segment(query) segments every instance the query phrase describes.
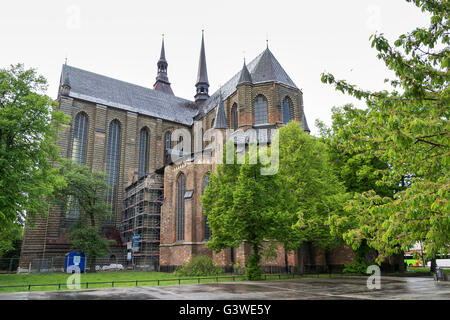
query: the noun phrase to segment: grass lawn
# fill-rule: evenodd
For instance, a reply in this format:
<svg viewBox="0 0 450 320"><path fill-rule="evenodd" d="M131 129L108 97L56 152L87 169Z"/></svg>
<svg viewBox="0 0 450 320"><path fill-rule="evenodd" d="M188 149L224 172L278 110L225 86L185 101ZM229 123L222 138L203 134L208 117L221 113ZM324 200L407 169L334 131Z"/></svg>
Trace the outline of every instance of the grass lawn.
<svg viewBox="0 0 450 320"><path fill-rule="evenodd" d="M428 273L430 272L430 268L428 267L409 267L408 265L407 270L407 271L420 272ZM445 273L449 273L450 275L450 270L449 268L442 269Z"/></svg>
<svg viewBox="0 0 450 320"><path fill-rule="evenodd" d="M177 279L181 278L170 273L154 272L124 271L112 272L114 271L81 274L81 289L111 288L114 280L114 287L131 287L136 286L136 281L138 281L138 286L154 286L158 285L163 286L168 285L191 284L218 282L241 281L246 280L245 276L238 275L232 276L206 277L181 277L182 281ZM67 281L70 275L62 273L50 273L46 274L4 274L0 276L0 293L28 291L28 285L52 284L49 286L31 286L29 291L49 291L62 290L70 290L67 286ZM265 275L266 280L293 278L293 275ZM1 288L3 286L20 286L11 288ZM97 282L109 282L107 283L95 283Z"/></svg>

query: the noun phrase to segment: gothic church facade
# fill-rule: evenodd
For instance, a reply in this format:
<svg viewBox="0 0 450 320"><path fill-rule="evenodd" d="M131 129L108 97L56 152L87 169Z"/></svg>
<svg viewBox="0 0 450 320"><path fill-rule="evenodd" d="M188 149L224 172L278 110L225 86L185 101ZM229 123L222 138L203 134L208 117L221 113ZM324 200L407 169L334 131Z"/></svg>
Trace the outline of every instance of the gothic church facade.
<svg viewBox="0 0 450 320"><path fill-rule="evenodd" d="M218 263L224 266L239 263L245 265L250 249L243 244L238 249L230 248L216 255L205 246L211 234L199 199L208 183L208 173L215 168L213 164L198 164L187 160L174 164L170 159L174 146L180 139L171 135L176 129L184 129L192 134L196 130L221 129L242 130L264 128L278 128L290 121L301 122L303 129L309 131L304 112L303 93L294 83L268 48L249 63L244 65L233 77L215 92L210 95L204 39L202 35L196 90L193 101L174 96L167 72L168 68L163 39L156 80L152 89L139 86L90 72L63 64L58 95L59 109L72 117L71 125L60 135L59 144L61 156L106 173L110 189L105 196L113 211L112 218L103 225L102 233L116 242L111 246L112 254L117 257L126 257L128 240L123 237L120 227L123 220L124 192L127 187L151 174L160 175L164 190L160 213L157 264L161 271L183 264L193 256L201 254L210 256ZM71 250L67 237L71 225L78 217L79 211L68 208L53 208L47 217L37 217L32 228L26 226L22 246L20 266L26 268L31 260L63 255ZM302 264L321 264L324 260L324 254L315 254L311 261L299 260L298 252L285 252L280 246L276 261L263 261L264 265L295 266ZM343 247L327 255L327 264L342 265L352 259L351 249Z"/></svg>

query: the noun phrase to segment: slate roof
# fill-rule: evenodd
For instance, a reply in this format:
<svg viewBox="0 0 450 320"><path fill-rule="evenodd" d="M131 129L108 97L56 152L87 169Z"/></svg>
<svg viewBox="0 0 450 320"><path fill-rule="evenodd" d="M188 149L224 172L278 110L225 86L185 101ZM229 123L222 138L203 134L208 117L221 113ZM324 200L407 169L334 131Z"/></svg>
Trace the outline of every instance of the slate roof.
<svg viewBox="0 0 450 320"><path fill-rule="evenodd" d="M198 112L194 102L165 93L129 83L66 65L62 66L63 83L68 75L70 82L71 89L68 97L80 99L107 106L113 107L186 125L192 125L194 117Z"/></svg>
<svg viewBox="0 0 450 320"><path fill-rule="evenodd" d="M302 111L302 118L301 123L302 129L306 132L311 132L307 123L306 117L304 111Z"/></svg>
<svg viewBox="0 0 450 320"><path fill-rule="evenodd" d="M238 86L239 84L248 83L252 83L252 78L250 73L245 63L245 61L243 67L244 68L242 68L238 82Z"/></svg>
<svg viewBox="0 0 450 320"><path fill-rule="evenodd" d="M226 118L223 101L221 98L221 96L219 93L219 104L216 110L216 115L213 128L218 129L228 129L228 125L226 119Z"/></svg>
<svg viewBox="0 0 450 320"><path fill-rule="evenodd" d="M298 88L290 78L277 60L273 55L269 48L266 49L246 66L251 76L252 82L254 84L269 82L274 82L284 84L296 88ZM199 113L195 119L200 119L216 106L218 105L220 92L222 93L222 97L225 101L229 96L235 92L241 76L242 70L236 74L226 83L220 88L207 100L200 105Z"/></svg>

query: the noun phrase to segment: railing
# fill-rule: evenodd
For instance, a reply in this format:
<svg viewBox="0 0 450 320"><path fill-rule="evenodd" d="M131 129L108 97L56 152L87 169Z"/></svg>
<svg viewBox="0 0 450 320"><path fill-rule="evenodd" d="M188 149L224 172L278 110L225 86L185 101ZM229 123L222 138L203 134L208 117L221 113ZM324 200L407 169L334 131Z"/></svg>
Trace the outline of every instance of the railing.
<svg viewBox="0 0 450 320"><path fill-rule="evenodd" d="M242 275L228 275L223 276L204 277L186 278L155 279L149 280L122 280L114 281L92 282L86 282L80 283L80 288L88 289L94 285L98 285L111 284L111 288L115 287L115 285L123 283L132 283L136 288L140 284L151 283L157 286L161 286L163 283L172 282L177 283L181 285L183 281L190 281L190 284L201 284L203 280L212 280L212 281L202 283L219 283L219 279L228 279L233 282L240 281L244 281L248 280L246 276ZM55 287L58 291L68 286L63 283L48 283L46 284L28 284L20 285L0 286L0 290L4 288L26 288L28 292L34 287ZM272 280L291 279L312 276L310 275L286 274L263 274L260 280ZM329 277L336 276L329 273ZM319 273L316 277L320 277Z"/></svg>

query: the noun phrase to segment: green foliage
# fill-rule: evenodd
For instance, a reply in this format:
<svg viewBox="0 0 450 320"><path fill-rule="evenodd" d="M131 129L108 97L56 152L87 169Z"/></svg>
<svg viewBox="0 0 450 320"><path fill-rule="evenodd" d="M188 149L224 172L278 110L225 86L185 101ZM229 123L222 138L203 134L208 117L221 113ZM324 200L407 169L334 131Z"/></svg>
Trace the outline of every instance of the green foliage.
<svg viewBox="0 0 450 320"><path fill-rule="evenodd" d="M372 45L378 52L378 58L384 61L387 67L395 72L395 79L387 80L395 89L391 92L384 91L374 92L362 90L342 80L336 80L332 74L322 74L322 82L335 85L336 89L366 101L367 109L362 111L351 107L344 108L346 117L352 121L343 124L335 134L343 148L366 159L373 157L389 165L376 182L377 187L396 186L393 196L384 193L375 187L367 192L360 190L346 208L346 218L332 222L344 235L344 239L356 249L363 240L368 240L368 245L379 252L378 262L387 256L408 250L415 242L422 242L428 258L433 258L438 252L447 253L450 248L449 166L450 162L448 141L450 134L449 111L449 76L448 70L449 52L449 1L417 0L409 1L430 14L430 25L425 28L417 28L411 32L400 36L392 46L382 34L371 36Z"/></svg>
<svg viewBox="0 0 450 320"><path fill-rule="evenodd" d="M212 232L212 236L207 246L217 252L228 247L237 247L245 241L253 251L246 267L247 277L252 280L259 279L261 272L259 264L263 253L270 258L274 243L281 243L287 250L297 248L303 241L312 241L325 249L337 245L336 237L330 235L328 220L329 214L342 210L346 196L342 185L332 171L327 154L326 145L304 132L299 122L292 122L280 129L278 134L273 137L272 146L279 142L279 148L260 151L279 158L279 171L272 175L261 175L261 169L268 167L256 161L246 154L246 164L237 164L237 158L235 154L235 164L217 165L217 172L210 175L210 183L201 199ZM267 240L269 249L263 250L263 244Z"/></svg>
<svg viewBox="0 0 450 320"><path fill-rule="evenodd" d="M330 156L327 145L316 138L309 135L303 131L300 124L296 122L291 122L279 130L280 140L280 173L284 178L287 188L295 197L296 212L298 212L298 219L292 230L291 237L286 247L293 249L299 246L301 242L310 242L325 249L330 249L338 244L336 236L332 235L328 221L330 215L334 214L339 215L342 211L348 196L343 185L337 177L330 162Z"/></svg>
<svg viewBox="0 0 450 320"><path fill-rule="evenodd" d="M23 226L16 224L14 224L6 228L4 226L0 227L0 258L13 257L17 257L20 255L21 245L21 241L23 234Z"/></svg>
<svg viewBox="0 0 450 320"><path fill-rule="evenodd" d="M106 173L98 171L93 171L87 166L77 164L76 162L68 159L61 159L61 164L59 168L59 172L64 181L54 193L52 199L54 203L65 207L66 211L70 209L70 199L77 202L80 210L80 219L82 223L89 224L93 227L101 224L107 218L111 216L111 210L110 206L104 199L104 193L109 187L105 181Z"/></svg>
<svg viewBox="0 0 450 320"><path fill-rule="evenodd" d="M362 262L357 262L357 261L346 264L343 270L343 273L356 274L366 274L367 269L369 266L369 264Z"/></svg>
<svg viewBox="0 0 450 320"><path fill-rule="evenodd" d="M182 267L178 267L175 272L175 275L180 277L189 276L215 276L220 275L224 273L223 269L215 264L211 258L206 256L194 256Z"/></svg>
<svg viewBox="0 0 450 320"><path fill-rule="evenodd" d="M8 228L15 228L15 224L23 224L24 220L28 218L30 225L36 214L45 214L48 210L48 203L47 198L62 181L52 163L59 159L58 149L55 144L58 130L70 121L62 112L53 110L57 103L44 94L47 87L46 80L41 76L37 75L34 69L25 70L23 65L19 64L5 69L0 69L0 227L0 231L5 233Z"/></svg>
<svg viewBox="0 0 450 320"><path fill-rule="evenodd" d="M110 253L109 244L115 240L109 240L100 236L96 228L94 227L87 227L79 225L72 229L69 235L69 239L74 249L78 250L86 254L86 256L90 259L100 258L108 256Z"/></svg>
<svg viewBox="0 0 450 320"><path fill-rule="evenodd" d="M208 223L212 231L211 240L206 244L209 248L217 252L228 247L238 247L242 242L246 241L256 254L260 256L263 241L288 243L292 232L292 225L297 221L297 213L295 209L295 198L285 187L283 176L278 174L270 175L262 175L261 170L267 167L246 154L245 164L237 164L237 158L236 153L234 164L225 164L216 166L217 172L210 175L210 182L201 198L205 214L208 218ZM251 156L260 157L259 153ZM259 266L251 265L255 268L260 268ZM259 261L260 257L252 260ZM247 267L247 271L253 269Z"/></svg>
<svg viewBox="0 0 450 320"><path fill-rule="evenodd" d="M76 202L80 212L79 220L72 227L69 235L69 239L74 249L84 252L91 261L91 272L95 272L94 265L95 259L107 256L110 253L109 244L115 240L109 240L103 237L99 233L99 227L105 219L111 215L111 210L109 204L104 201L104 193L108 186L105 181L105 175L103 172L93 171L88 167L67 159L61 159L60 163L59 172L64 181L57 190L53 194L52 202L63 207L67 212L70 208L71 203Z"/></svg>
<svg viewBox="0 0 450 320"><path fill-rule="evenodd" d="M249 281L250 280L261 280L262 272L262 271L259 265L260 263L261 257L259 253L259 252L254 250L252 254L249 257L248 261L248 265L246 269L246 275Z"/></svg>

